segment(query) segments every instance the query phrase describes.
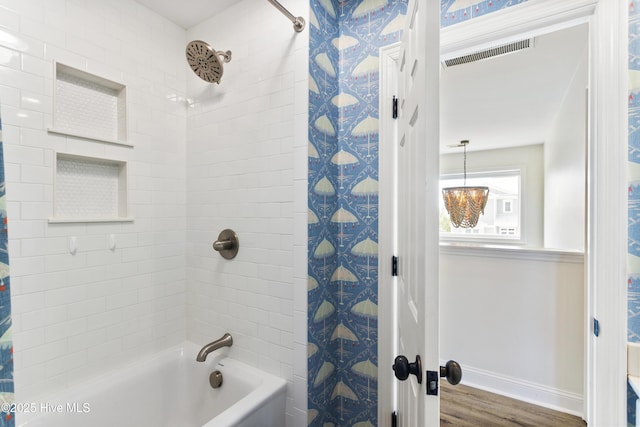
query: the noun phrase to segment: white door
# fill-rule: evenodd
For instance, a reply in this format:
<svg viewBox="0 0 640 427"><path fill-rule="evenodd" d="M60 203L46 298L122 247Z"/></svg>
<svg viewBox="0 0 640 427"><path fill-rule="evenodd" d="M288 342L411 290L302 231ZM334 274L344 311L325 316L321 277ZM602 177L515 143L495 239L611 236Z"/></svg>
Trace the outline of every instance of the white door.
<svg viewBox="0 0 640 427"><path fill-rule="evenodd" d="M400 52L398 80L398 128L396 154L396 224L395 229L398 266L396 286L397 316L396 347L399 355L405 356L412 372L405 381L398 381L397 402L398 427L439 426L439 400L436 386L433 395L427 395L427 388L435 384L427 378L427 370L439 376L438 269L438 235L439 123L438 107L439 79L439 0L409 0ZM406 376L406 362L397 358L393 368L397 377ZM418 355L422 364L415 363Z"/></svg>

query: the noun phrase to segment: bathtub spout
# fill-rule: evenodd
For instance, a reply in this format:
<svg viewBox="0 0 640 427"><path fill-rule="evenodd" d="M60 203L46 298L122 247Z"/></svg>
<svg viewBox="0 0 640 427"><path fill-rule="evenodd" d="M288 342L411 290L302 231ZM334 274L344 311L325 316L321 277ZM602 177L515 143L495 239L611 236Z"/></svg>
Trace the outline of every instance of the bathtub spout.
<svg viewBox="0 0 640 427"><path fill-rule="evenodd" d="M208 354L214 351L223 347L228 347L232 346L233 342L233 338L229 333L225 333L221 338L210 343L205 345L199 352L196 358L197 362L204 362Z"/></svg>

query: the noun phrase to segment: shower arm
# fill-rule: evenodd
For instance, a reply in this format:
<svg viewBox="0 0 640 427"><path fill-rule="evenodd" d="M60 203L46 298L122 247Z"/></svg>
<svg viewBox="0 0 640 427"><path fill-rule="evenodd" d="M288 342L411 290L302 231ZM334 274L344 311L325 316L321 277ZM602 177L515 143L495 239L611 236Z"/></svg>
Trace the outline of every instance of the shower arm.
<svg viewBox="0 0 640 427"><path fill-rule="evenodd" d="M283 6L276 0L267 0L282 13L293 23L293 27L296 32L302 32L305 26L305 21L303 17L296 17L293 15Z"/></svg>

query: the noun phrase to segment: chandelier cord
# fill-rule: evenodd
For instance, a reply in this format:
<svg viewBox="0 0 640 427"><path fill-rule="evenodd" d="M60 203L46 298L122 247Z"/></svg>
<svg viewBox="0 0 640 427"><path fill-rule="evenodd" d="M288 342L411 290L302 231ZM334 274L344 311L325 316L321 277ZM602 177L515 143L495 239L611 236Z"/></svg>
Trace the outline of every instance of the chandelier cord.
<svg viewBox="0 0 640 427"><path fill-rule="evenodd" d="M464 161L463 165L464 169L464 175L463 186L466 186L466 159L467 161L466 154L466 144L463 144L464 150Z"/></svg>

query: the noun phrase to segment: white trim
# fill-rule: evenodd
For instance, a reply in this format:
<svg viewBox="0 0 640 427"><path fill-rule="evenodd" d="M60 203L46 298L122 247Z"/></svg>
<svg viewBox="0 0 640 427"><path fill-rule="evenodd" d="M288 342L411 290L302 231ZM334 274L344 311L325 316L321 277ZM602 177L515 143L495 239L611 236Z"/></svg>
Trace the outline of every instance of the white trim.
<svg viewBox="0 0 640 427"><path fill-rule="evenodd" d="M379 173L379 238L378 299L379 319L383 320L378 323L379 330L378 339L378 415L378 427L389 427L391 423L390 415L395 409L395 396L397 387L391 370L383 367L391 367L393 358L397 352L395 346L396 340L395 336L396 328L389 320L397 318L393 312L395 304L393 292L396 280L390 280L391 286L385 286L384 278L391 278L391 259L395 251L393 240L393 227L394 217L393 203L384 202L393 194L395 176L394 172L395 154L393 144L396 140L396 121L388 119L392 115L391 102L392 97L397 94L397 72L401 51L400 42L381 48L379 52L380 64L380 74L379 105L380 117L385 119L380 120Z"/></svg>
<svg viewBox="0 0 640 427"><path fill-rule="evenodd" d="M60 218L50 217L47 222L51 224L72 223L92 223L115 222L132 222L136 219L133 217L128 217L106 218Z"/></svg>
<svg viewBox="0 0 640 427"><path fill-rule="evenodd" d="M587 205L587 318L585 416L589 426L626 426L626 353L627 309L626 278L627 238L627 190L628 110L626 101L628 90L628 29L627 2L600 0L591 21L590 42L590 107L589 140L587 158L589 187ZM594 316L600 321L600 336L595 339L591 327Z"/></svg>
<svg viewBox="0 0 640 427"><path fill-rule="evenodd" d="M581 22L586 22L593 13L599 0L530 0L515 7L508 8L441 29L441 55L444 59L483 49L497 44L519 40L532 37L575 25Z"/></svg>
<svg viewBox="0 0 640 427"><path fill-rule="evenodd" d="M119 140L104 138L98 136L90 135L68 130L59 129L51 127L47 129L47 132L69 137L88 140L107 143L121 145L131 147L135 146L133 144L125 140Z"/></svg>
<svg viewBox="0 0 640 427"><path fill-rule="evenodd" d="M583 411L583 400L582 395L543 385L520 379L507 376L465 365L462 384L490 392L555 410L567 413L580 417Z"/></svg>
<svg viewBox="0 0 640 427"><path fill-rule="evenodd" d="M548 249L535 249L512 247L502 247L486 245L482 245L472 246L468 244L460 245L444 243L440 243L440 253L443 254L508 259L513 259L527 261L537 261L561 263L566 263L583 264L585 261L585 254L577 251L567 251Z"/></svg>

